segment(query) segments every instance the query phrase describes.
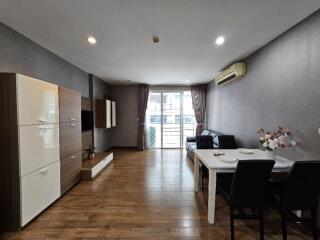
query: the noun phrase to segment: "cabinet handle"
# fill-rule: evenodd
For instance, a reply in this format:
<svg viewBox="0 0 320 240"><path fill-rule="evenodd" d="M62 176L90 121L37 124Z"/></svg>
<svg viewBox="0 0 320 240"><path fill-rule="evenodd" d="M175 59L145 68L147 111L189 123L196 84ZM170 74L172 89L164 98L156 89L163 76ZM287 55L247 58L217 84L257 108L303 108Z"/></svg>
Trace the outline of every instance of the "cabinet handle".
<svg viewBox="0 0 320 240"><path fill-rule="evenodd" d="M70 121L76 121L76 119L74 118L69 118Z"/></svg>
<svg viewBox="0 0 320 240"><path fill-rule="evenodd" d="M48 170L48 168L46 166L44 169L43 167L40 171L41 174L43 174L47 172Z"/></svg>
<svg viewBox="0 0 320 240"><path fill-rule="evenodd" d="M73 159L77 156L74 155L72 156L70 156L69 159Z"/></svg>
<svg viewBox="0 0 320 240"><path fill-rule="evenodd" d="M47 120L39 119L39 122L42 123L47 123L49 121Z"/></svg>
<svg viewBox="0 0 320 240"><path fill-rule="evenodd" d="M73 123L69 124L70 127L74 127L75 125L76 124Z"/></svg>
<svg viewBox="0 0 320 240"><path fill-rule="evenodd" d="M39 130L45 130L50 129L54 129L54 127L38 127Z"/></svg>

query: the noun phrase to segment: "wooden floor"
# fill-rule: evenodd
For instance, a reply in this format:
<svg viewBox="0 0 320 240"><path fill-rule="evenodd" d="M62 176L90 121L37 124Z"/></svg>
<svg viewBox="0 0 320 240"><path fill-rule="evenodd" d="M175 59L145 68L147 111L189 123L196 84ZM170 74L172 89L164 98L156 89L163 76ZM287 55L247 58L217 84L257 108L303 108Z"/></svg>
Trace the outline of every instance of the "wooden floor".
<svg viewBox="0 0 320 240"><path fill-rule="evenodd" d="M115 154L114 162L93 181L82 181L52 206L39 216L21 232L4 235L0 239L28 239L32 240L41 239L148 239L152 240L163 239L203 239L220 240L229 239L229 231L228 208L223 199L218 194L217 199L216 222L213 226L207 223L207 193L193 193L193 179L192 162L186 158L185 152L180 150L153 150L142 152L136 152L132 150L117 150ZM246 222L236 221L236 240L258 240L257 223L251 220ZM266 214L266 239L281 239L280 225L277 213L269 210ZM309 230L295 224L289 231L289 239L310 239Z"/></svg>

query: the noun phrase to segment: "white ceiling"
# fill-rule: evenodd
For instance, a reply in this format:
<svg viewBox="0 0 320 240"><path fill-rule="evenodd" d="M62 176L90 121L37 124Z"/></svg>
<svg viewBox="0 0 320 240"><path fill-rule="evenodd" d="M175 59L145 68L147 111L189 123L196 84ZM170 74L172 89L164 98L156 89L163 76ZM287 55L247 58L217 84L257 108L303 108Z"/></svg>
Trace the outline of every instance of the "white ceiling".
<svg viewBox="0 0 320 240"><path fill-rule="evenodd" d="M0 21L22 33L31 39L84 70L112 83L127 83L127 81L155 84L186 84L187 79L192 83L208 82L213 79L214 74L233 61L244 57L265 44L315 11L320 8L320 0L143 0L6 0L0 0ZM218 35L225 35L226 43L220 47L215 46L214 41ZM89 45L87 41L88 35L94 35L97 39L97 44L93 46ZM159 35L160 43L156 45L152 42L152 35Z"/></svg>

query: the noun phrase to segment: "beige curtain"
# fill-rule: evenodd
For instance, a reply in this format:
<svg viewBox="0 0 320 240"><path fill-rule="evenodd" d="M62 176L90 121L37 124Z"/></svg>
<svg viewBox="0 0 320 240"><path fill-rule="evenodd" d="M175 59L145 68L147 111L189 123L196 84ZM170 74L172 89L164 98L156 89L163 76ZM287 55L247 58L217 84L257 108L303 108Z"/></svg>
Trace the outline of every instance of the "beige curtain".
<svg viewBox="0 0 320 240"><path fill-rule="evenodd" d="M201 134L204 129L205 125L206 109L206 85L192 85L191 88L192 102L195 114L196 122L197 122L196 133L197 136Z"/></svg>
<svg viewBox="0 0 320 240"><path fill-rule="evenodd" d="M149 86L147 85L139 85L138 98L138 116L139 120L138 133L138 140L137 149L141 151L146 150L147 148L147 143L145 127L145 123L146 111L148 102L149 90Z"/></svg>

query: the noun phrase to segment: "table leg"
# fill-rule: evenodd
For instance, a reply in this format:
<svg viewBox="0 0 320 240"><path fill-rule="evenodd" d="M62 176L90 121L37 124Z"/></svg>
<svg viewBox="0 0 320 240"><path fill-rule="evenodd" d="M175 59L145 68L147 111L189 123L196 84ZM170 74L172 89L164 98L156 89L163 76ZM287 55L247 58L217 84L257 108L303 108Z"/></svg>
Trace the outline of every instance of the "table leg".
<svg viewBox="0 0 320 240"><path fill-rule="evenodd" d="M209 169L209 176L208 195L208 221L210 224L214 224L215 207L216 191L216 171L213 169Z"/></svg>
<svg viewBox="0 0 320 240"><path fill-rule="evenodd" d="M195 154L194 161L194 192L198 192L199 188L199 160Z"/></svg>

